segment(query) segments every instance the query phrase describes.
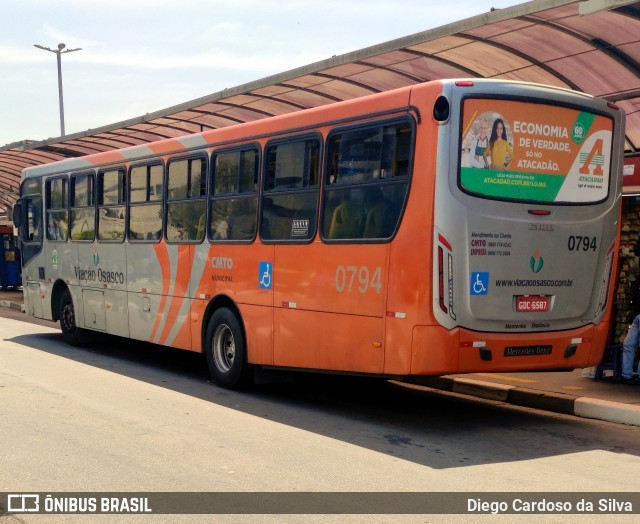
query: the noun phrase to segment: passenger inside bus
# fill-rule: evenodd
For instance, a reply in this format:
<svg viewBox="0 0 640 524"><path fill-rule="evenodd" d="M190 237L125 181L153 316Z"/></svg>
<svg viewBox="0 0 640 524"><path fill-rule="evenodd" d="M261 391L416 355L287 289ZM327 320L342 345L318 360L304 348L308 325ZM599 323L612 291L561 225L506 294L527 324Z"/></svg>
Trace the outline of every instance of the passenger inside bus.
<svg viewBox="0 0 640 524"><path fill-rule="evenodd" d="M227 239L232 240L251 240L254 236L256 224L256 214L255 199L251 197L247 198L234 199L230 205L230 211L228 221Z"/></svg>
<svg viewBox="0 0 640 524"><path fill-rule="evenodd" d="M365 219L364 211L360 203L353 199L351 195L351 190L343 191L342 201L334 210L331 224L329 232L329 238L333 239L350 238L361 238Z"/></svg>
<svg viewBox="0 0 640 524"><path fill-rule="evenodd" d="M29 222L28 235L29 241L37 241L41 240L40 222L40 212L39 208L31 202L29 204Z"/></svg>
<svg viewBox="0 0 640 524"><path fill-rule="evenodd" d="M386 229L384 221L387 204L379 187L373 187L365 190L364 197L364 206L366 214L363 237L366 238L380 238L390 236L384 233Z"/></svg>
<svg viewBox="0 0 640 524"><path fill-rule="evenodd" d="M205 213L203 212L200 216L198 222L196 233L196 239L200 239L204 238L205 226Z"/></svg>
<svg viewBox="0 0 640 524"><path fill-rule="evenodd" d="M49 240L66 240L66 229L63 223L58 220L50 215L48 222L48 234L47 236Z"/></svg>

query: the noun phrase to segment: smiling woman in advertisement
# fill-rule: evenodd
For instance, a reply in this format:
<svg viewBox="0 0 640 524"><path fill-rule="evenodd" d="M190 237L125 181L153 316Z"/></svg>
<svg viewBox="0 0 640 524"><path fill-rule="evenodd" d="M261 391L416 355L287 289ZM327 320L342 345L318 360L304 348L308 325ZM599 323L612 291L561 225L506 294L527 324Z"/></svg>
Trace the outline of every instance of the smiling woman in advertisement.
<svg viewBox="0 0 640 524"><path fill-rule="evenodd" d="M504 122L502 118L498 118L494 121L488 146L483 155L486 167L492 169L507 169L513 157L513 151L511 146L508 141Z"/></svg>

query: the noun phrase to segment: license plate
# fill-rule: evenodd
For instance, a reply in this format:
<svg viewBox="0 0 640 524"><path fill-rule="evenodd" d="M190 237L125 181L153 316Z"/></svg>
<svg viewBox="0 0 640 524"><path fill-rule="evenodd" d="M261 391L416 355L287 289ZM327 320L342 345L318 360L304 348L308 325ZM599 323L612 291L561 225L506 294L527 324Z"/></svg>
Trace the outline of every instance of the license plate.
<svg viewBox="0 0 640 524"><path fill-rule="evenodd" d="M504 357L518 357L529 356L548 355L552 353L552 345L539 345L537 346L525 346L505 347L504 352Z"/></svg>
<svg viewBox="0 0 640 524"><path fill-rule="evenodd" d="M528 295L523 296L516 296L516 312L549 312L550 297L548 296Z"/></svg>

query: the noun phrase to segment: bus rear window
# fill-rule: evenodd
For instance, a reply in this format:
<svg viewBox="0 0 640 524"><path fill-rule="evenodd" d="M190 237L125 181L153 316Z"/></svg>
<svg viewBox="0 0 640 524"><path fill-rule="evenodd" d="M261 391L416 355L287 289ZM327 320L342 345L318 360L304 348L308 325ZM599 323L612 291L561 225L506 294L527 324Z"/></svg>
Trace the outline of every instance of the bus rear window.
<svg viewBox="0 0 640 524"><path fill-rule="evenodd" d="M521 101L493 99L468 98L463 101L458 182L463 191L478 196L503 200L552 204L581 204L602 202L608 197L612 151L613 122L611 118L568 107Z"/></svg>

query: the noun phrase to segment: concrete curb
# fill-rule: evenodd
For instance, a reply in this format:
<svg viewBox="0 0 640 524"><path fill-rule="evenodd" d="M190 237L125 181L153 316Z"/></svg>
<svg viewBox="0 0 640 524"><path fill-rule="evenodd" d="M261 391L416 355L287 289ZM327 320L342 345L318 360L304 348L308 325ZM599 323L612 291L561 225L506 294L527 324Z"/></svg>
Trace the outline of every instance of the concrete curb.
<svg viewBox="0 0 640 524"><path fill-rule="evenodd" d="M25 310L24 305L19 303L13 302L6 300L0 300L0 307L8 308L24 312Z"/></svg>
<svg viewBox="0 0 640 524"><path fill-rule="evenodd" d="M568 394L545 391L511 385L507 385L461 377L444 376L427 378L419 383L428 387L489 400L498 401L520 406L575 416L631 425L640 426L640 407L623 403L602 400Z"/></svg>
<svg viewBox="0 0 640 524"><path fill-rule="evenodd" d="M630 425L640 426L640 406L634 406L608 401L582 397L576 399L575 406L575 414L582 417L592 418Z"/></svg>

